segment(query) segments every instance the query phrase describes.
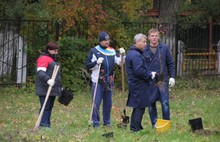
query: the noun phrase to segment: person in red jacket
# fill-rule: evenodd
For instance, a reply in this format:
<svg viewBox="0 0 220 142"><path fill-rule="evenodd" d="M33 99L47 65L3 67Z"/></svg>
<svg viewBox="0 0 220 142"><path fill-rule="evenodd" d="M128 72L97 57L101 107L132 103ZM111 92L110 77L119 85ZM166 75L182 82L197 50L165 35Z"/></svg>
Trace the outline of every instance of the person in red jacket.
<svg viewBox="0 0 220 142"><path fill-rule="evenodd" d="M46 47L46 49L40 56L37 60L36 63L36 83L35 81L36 89L36 95L39 96L40 106L40 112L45 100L47 92L49 86L52 86L52 89L50 95L46 104L42 118L40 123L40 127L50 127L51 125L50 119L51 117L52 109L54 105L55 97L61 95L61 87L62 89L61 80L61 75L59 70L58 72L55 80L51 79L52 75L55 65L59 65L57 57L59 48L58 44L54 42L49 42Z"/></svg>

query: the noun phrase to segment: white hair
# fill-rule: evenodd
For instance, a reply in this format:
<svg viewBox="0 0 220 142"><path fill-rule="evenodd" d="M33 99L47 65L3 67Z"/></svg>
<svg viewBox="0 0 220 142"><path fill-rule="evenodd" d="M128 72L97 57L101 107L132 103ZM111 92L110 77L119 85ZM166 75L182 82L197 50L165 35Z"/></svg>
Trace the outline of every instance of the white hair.
<svg viewBox="0 0 220 142"><path fill-rule="evenodd" d="M139 40L140 42L141 38L143 38L147 39L147 36L141 33L138 34L137 33L134 37L133 42L135 45Z"/></svg>

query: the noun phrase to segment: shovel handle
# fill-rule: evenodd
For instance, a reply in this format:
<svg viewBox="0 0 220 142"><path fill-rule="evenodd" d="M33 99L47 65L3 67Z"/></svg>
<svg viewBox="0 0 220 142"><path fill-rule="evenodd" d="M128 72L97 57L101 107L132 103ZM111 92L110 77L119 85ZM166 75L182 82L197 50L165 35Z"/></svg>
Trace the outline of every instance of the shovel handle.
<svg viewBox="0 0 220 142"><path fill-rule="evenodd" d="M124 54L119 55L121 56L121 67L122 81L122 94L123 100L122 98L123 103L122 101L123 105L123 109L125 110L125 106L126 108L125 103L125 84L124 79L125 81L124 67Z"/></svg>
<svg viewBox="0 0 220 142"><path fill-rule="evenodd" d="M88 121L89 125L88 123L89 126L89 128L92 122L92 116L93 110L95 103L96 94L97 90L99 77L101 67L101 63L100 65L99 63L98 68L97 81L96 82L93 96L92 102L92 106L90 114L90 120Z"/></svg>
<svg viewBox="0 0 220 142"><path fill-rule="evenodd" d="M34 131L38 129L42 118L45 107L51 91L52 90L52 86L49 86L47 92L45 100L40 112L39 116L35 125L34 130ZM56 77L59 69L59 65L55 65L52 76L52 78L54 81Z"/></svg>

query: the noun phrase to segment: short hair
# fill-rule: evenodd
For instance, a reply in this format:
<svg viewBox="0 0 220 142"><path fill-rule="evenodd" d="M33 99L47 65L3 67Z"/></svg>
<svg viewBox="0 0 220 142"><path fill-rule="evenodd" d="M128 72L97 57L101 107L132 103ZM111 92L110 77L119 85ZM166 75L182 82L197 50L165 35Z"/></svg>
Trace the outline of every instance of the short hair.
<svg viewBox="0 0 220 142"><path fill-rule="evenodd" d="M49 42L46 46L46 50L50 49L49 50L59 49L59 47L57 43L55 42Z"/></svg>
<svg viewBox="0 0 220 142"><path fill-rule="evenodd" d="M156 32L160 33L158 29L156 28L151 28L148 33L150 36L151 33L155 33Z"/></svg>
<svg viewBox="0 0 220 142"><path fill-rule="evenodd" d="M143 38L147 39L146 35L145 35L141 33L138 33L140 34L136 34L134 37L133 42L135 45L139 40L140 42L141 38Z"/></svg>

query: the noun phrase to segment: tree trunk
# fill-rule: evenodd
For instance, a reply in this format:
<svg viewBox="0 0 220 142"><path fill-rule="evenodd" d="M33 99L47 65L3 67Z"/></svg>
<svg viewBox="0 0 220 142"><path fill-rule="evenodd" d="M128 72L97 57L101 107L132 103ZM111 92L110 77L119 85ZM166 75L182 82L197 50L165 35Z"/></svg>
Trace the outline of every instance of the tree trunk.
<svg viewBox="0 0 220 142"><path fill-rule="evenodd" d="M162 0L160 1L159 12L160 12L159 17L159 23L160 23L159 27L158 27L161 33L161 42L166 44L170 46L170 49L173 56L177 55L176 54L176 49L174 48L178 45L176 44L178 39L176 39L176 19L177 11L179 7L181 0Z"/></svg>
<svg viewBox="0 0 220 142"><path fill-rule="evenodd" d="M182 1L180 0L161 0L160 3L159 9L160 13L160 16L159 17L161 22L174 22L175 24L176 20L176 17L180 2Z"/></svg>

